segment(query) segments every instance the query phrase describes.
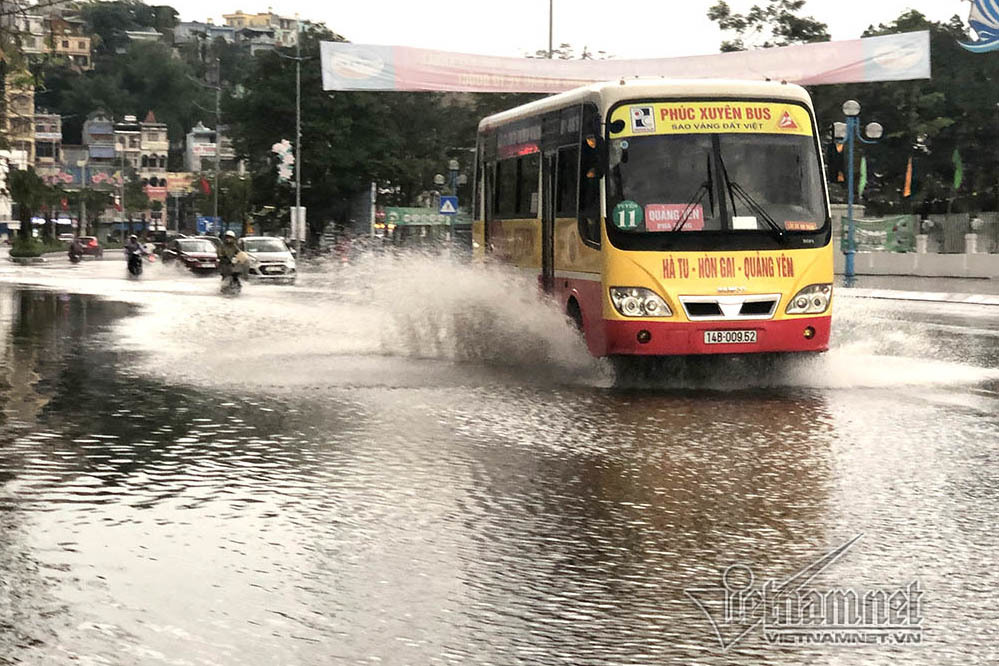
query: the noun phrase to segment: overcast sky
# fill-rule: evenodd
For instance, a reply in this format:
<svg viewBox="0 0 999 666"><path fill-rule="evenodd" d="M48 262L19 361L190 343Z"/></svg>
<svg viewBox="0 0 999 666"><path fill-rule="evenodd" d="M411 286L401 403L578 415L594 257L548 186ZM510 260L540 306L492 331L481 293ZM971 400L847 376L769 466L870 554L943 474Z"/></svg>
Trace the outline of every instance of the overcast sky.
<svg viewBox="0 0 999 666"><path fill-rule="evenodd" d="M548 46L548 0L361 0L286 0L269 4L281 14L321 21L352 42L409 46L494 55L519 56ZM603 50L619 58L650 58L717 53L722 36L705 12L716 0L555 0L554 43L568 42L578 49L586 45L592 52ZM966 21L971 7L966 0L808 0L804 12L828 24L834 40L858 38L868 25L892 21L907 9L915 9L935 20L946 20L956 14ZM221 23L221 15L240 9L246 13L268 11L268 0L166 0L181 13L182 20L204 20L210 17ZM755 2L751 0L728 0L735 11L745 11Z"/></svg>

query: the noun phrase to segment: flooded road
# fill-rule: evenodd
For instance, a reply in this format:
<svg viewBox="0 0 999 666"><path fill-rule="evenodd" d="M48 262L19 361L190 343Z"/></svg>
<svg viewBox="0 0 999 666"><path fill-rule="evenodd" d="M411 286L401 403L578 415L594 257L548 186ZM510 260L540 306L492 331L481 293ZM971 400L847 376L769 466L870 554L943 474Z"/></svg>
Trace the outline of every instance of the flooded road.
<svg viewBox="0 0 999 666"><path fill-rule="evenodd" d="M155 266L138 281L125 281L123 261L0 269L0 664L749 664L985 664L999 662L995 517L999 506L999 308L838 298L833 349L821 358L775 368L736 365L617 383L607 366L589 359L561 316L534 298L529 281L506 273L423 258L372 257L352 267L317 269L294 287L249 286L237 300L218 297L216 283ZM728 645L692 598L723 583L722 573L736 563L751 568L757 578L783 581L859 534L862 538L809 584L819 589L896 590L919 582L921 644L774 646L758 626Z"/></svg>

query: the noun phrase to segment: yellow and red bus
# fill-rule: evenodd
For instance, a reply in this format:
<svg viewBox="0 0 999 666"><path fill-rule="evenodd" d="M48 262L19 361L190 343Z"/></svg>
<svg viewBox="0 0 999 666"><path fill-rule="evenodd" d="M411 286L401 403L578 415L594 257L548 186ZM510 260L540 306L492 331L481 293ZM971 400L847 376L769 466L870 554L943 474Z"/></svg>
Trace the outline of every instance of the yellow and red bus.
<svg viewBox="0 0 999 666"><path fill-rule="evenodd" d="M594 356L734 354L769 352L819 352L827 349L830 335L833 273L831 221L816 121L808 92L798 86L775 82L636 79L590 85L484 118L478 130L473 238L477 253L537 274L541 287L553 297L581 330Z"/></svg>

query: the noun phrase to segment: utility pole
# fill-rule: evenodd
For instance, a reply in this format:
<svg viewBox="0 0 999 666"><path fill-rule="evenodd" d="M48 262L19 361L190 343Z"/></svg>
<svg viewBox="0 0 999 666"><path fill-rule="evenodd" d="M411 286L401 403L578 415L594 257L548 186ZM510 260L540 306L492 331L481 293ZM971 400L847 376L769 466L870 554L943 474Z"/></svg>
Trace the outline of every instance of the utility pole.
<svg viewBox="0 0 999 666"><path fill-rule="evenodd" d="M548 59L553 59L553 0L549 0L549 34Z"/></svg>
<svg viewBox="0 0 999 666"><path fill-rule="evenodd" d="M220 109L221 81L220 58L216 58L216 68L215 103L216 128L215 165L214 173L213 212L213 224L218 224L218 204L219 188L218 183L220 167L221 139L221 120Z"/></svg>
<svg viewBox="0 0 999 666"><path fill-rule="evenodd" d="M301 214L301 173L302 169L301 154L301 38L301 31L296 14L296 139L295 143L296 155L295 171L296 181L296 218L305 218ZM295 240L296 253L301 257L301 248L302 242L299 235ZM304 235L305 232L305 219L298 219L298 227Z"/></svg>
<svg viewBox="0 0 999 666"><path fill-rule="evenodd" d="M88 160L82 160L77 163L82 167L82 172L80 194L80 216L77 233L77 236L83 236L87 235L87 216L86 203L87 181L87 172Z"/></svg>
<svg viewBox="0 0 999 666"><path fill-rule="evenodd" d="M296 56L288 56L278 52L278 56L285 59L294 60L296 64L296 125L294 146L295 150L295 210L290 221L294 221L299 224L292 224L292 228L296 229L301 225L302 231L305 232L305 217L302 213L301 202L301 178L302 166L301 149L302 143L301 136L301 62L306 59L301 56L301 43L302 33L301 24L296 13ZM302 242L296 235L294 242L296 253L301 254Z"/></svg>
<svg viewBox="0 0 999 666"><path fill-rule="evenodd" d="M125 243L125 227L124 222L127 217L128 221L128 233L131 234L132 230L131 220L127 211L125 195L125 163L124 156L125 148L124 137L122 137L122 148L120 156L120 174L119 178L120 196L120 202L123 222L122 227L122 242Z"/></svg>

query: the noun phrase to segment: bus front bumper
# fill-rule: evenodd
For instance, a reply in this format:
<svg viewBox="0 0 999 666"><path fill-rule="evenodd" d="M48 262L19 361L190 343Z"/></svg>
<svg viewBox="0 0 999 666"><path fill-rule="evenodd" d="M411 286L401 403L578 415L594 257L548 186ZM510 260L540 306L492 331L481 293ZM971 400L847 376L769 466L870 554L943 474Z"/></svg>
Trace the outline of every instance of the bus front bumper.
<svg viewBox="0 0 999 666"><path fill-rule="evenodd" d="M820 352L828 350L831 316L825 316L766 321L665 322L604 320L608 355L665 355L736 354L787 352ZM735 342L709 343L707 333L718 331L755 331L755 343Z"/></svg>

